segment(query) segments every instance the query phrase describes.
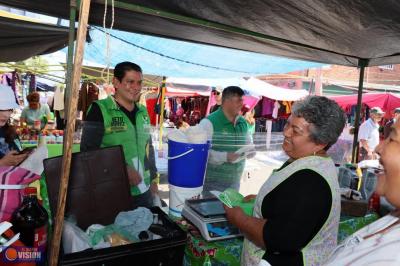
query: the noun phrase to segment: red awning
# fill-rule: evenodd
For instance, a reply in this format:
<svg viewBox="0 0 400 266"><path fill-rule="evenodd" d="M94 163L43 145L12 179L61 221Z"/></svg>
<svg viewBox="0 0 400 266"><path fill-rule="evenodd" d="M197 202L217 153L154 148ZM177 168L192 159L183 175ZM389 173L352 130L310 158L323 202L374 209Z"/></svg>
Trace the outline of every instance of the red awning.
<svg viewBox="0 0 400 266"><path fill-rule="evenodd" d="M362 103L366 105L371 108L374 107L379 107L386 112L385 115L386 118L391 118L394 109L400 107L400 96L390 93L366 93L368 94L363 94ZM337 102L344 110L348 110L351 106L357 105L357 95L347 95L345 96L333 96L329 97Z"/></svg>

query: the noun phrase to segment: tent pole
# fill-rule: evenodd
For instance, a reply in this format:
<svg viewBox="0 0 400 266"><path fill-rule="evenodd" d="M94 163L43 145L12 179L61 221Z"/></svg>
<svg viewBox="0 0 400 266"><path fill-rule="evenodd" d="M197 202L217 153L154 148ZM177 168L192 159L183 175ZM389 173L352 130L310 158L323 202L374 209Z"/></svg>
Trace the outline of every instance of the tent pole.
<svg viewBox="0 0 400 266"><path fill-rule="evenodd" d="M55 215L54 228L53 235L50 247L51 247L50 254L50 266L54 266L58 265L58 259L65 211L66 197L68 186L72 153L73 136L76 117L78 98L78 93L82 67L83 56L87 30L90 5L91 0L81 0L80 2L79 23L77 35L77 42L74 61L71 96L68 100L68 106L69 106L67 114L67 128L63 146L63 158L62 162L61 175L57 208Z"/></svg>
<svg viewBox="0 0 400 266"><path fill-rule="evenodd" d="M164 113L164 108L165 108L164 104L166 89L166 77L164 76L162 81L161 92L160 108L159 125L159 148L158 146L159 157L165 156L163 154L163 138L162 140L163 135L163 131Z"/></svg>
<svg viewBox="0 0 400 266"><path fill-rule="evenodd" d="M355 121L354 126L354 134L352 152L352 163L356 163L358 158L358 135L360 123L360 117L362 101L363 86L364 78L365 67L369 64L367 59L360 59L359 62L358 66L360 67L360 73L359 80L358 95L356 113Z"/></svg>
<svg viewBox="0 0 400 266"><path fill-rule="evenodd" d="M77 0L70 0L70 8L69 29L69 39L68 43L67 62L66 84L65 97L66 106L65 107L65 113L69 112L68 111L68 104L72 89L72 83L73 61L74 50L75 32L75 24L76 16Z"/></svg>

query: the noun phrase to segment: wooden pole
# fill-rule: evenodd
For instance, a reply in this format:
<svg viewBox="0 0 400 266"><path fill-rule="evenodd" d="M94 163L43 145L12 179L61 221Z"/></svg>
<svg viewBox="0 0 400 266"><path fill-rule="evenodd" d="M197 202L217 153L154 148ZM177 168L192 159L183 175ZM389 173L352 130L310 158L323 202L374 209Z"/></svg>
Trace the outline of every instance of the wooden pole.
<svg viewBox="0 0 400 266"><path fill-rule="evenodd" d="M163 135L163 131L164 113L164 107L165 109L164 103L165 97L166 81L166 77L164 76L162 81L161 92L160 112L159 131L159 156L162 155L163 157L163 141L162 139Z"/></svg>
<svg viewBox="0 0 400 266"><path fill-rule="evenodd" d="M91 0L81 0L80 4L79 21L74 62L72 87L71 96L68 100L69 102L68 106L69 106L67 114L67 133L64 139L63 152L64 150L61 172L61 176L57 209L55 217L53 236L50 248L50 266L55 266L58 264L58 260L64 217L65 206L70 170L72 150L74 127L76 119L76 115L79 89L82 66L83 56L87 30L90 5Z"/></svg>
<svg viewBox="0 0 400 266"><path fill-rule="evenodd" d="M77 0L70 0L70 6L69 37L67 59L66 85L65 94L65 99L66 103L69 103L69 99L71 94L72 88L72 82L73 62L74 52L75 30L76 11L77 5ZM68 113L68 104L66 104L65 109L66 113Z"/></svg>

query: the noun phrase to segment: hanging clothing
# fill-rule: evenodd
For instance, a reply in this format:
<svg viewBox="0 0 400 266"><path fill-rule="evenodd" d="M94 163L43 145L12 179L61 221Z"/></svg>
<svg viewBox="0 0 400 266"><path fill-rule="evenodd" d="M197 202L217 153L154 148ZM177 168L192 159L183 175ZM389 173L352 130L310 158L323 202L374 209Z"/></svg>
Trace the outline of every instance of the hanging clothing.
<svg viewBox="0 0 400 266"><path fill-rule="evenodd" d="M289 101L284 101L281 103L285 106L285 110L286 114L290 114L291 112L292 103Z"/></svg>
<svg viewBox="0 0 400 266"><path fill-rule="evenodd" d="M278 117L278 112L281 105L280 105L278 101L275 101L274 103L274 107L272 113L272 117L275 119L279 118Z"/></svg>
<svg viewBox="0 0 400 266"><path fill-rule="evenodd" d="M146 106L150 120L150 124L154 126L156 125L157 121L157 113L155 111L155 107L157 103L158 99L159 98L149 98L151 99L146 99Z"/></svg>
<svg viewBox="0 0 400 266"><path fill-rule="evenodd" d="M59 111L64 110L64 89L59 87L57 87L55 92L54 95L54 99L53 108L55 111Z"/></svg>
<svg viewBox="0 0 400 266"><path fill-rule="evenodd" d="M263 97L262 102L262 109L261 114L262 116L266 116L273 115L274 111L274 100L273 100L269 98Z"/></svg>
<svg viewBox="0 0 400 266"><path fill-rule="evenodd" d="M93 83L86 83L86 82L82 84L79 94L78 105L78 110L83 112L82 113L82 120L86 121L86 115L89 108L89 107L93 102L98 100L99 92L99 90L97 86Z"/></svg>

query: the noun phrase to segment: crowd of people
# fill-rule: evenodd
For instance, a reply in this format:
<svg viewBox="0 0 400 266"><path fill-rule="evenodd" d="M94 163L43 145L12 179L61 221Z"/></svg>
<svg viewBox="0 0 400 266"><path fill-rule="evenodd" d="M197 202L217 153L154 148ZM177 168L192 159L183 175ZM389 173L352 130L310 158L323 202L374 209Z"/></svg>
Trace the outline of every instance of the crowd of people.
<svg viewBox="0 0 400 266"><path fill-rule="evenodd" d="M400 261L398 254L400 231L400 214L397 210L355 233L337 247L337 240L341 201L336 167L326 151L337 141L345 126L346 120L345 113L334 101L322 96L310 96L293 104L291 114L283 130L284 141L282 147L289 158L281 167L273 172L261 187L257 195L248 195L244 201L255 199L255 205L251 216L245 214L241 208L224 206L228 221L240 229L245 237L242 255L242 265L397 265ZM139 103L142 87L143 76L141 67L131 62L123 62L115 65L113 83L115 94L102 100L95 101L88 110L81 141L81 152L109 146L122 145L130 187L133 207L152 207L153 197L158 191L159 176L155 164L154 150L151 139L149 117L145 106ZM237 152L244 146L251 146L255 125L252 111L243 105L244 92L240 87L230 86L221 91L217 108L198 124L206 131L211 144L204 186L204 191L232 189L238 190L245 160L252 157L254 153L245 153L245 157L241 159L242 154ZM378 175L377 192L397 208L400 208L400 133L399 108L394 111L395 117L385 126L385 140L379 142L378 124L384 113L380 108L371 108L370 118L361 125L360 132L361 155L366 159L378 159L383 168ZM0 166L16 166L26 158L13 127L8 121L13 110L19 107L11 90L0 90ZM33 125L39 121L42 129L50 119L48 107L40 104L38 94L34 93L28 96L29 106L24 109L21 116L21 122Z"/></svg>

